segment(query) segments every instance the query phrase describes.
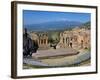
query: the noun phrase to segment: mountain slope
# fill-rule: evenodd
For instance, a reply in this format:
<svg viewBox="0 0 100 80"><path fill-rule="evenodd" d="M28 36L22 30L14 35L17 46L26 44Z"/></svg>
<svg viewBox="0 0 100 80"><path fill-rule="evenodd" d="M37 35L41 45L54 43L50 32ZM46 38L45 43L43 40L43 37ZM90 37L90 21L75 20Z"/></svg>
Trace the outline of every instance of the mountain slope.
<svg viewBox="0 0 100 80"><path fill-rule="evenodd" d="M91 22L89 21L87 22L83 24L82 24L80 28L90 29L91 27Z"/></svg>
<svg viewBox="0 0 100 80"><path fill-rule="evenodd" d="M51 22L47 22L39 24L35 24L25 25L23 26L29 30L38 31L42 31L55 30L60 30L70 28L74 28L74 27L82 25L84 23L73 21L55 21Z"/></svg>

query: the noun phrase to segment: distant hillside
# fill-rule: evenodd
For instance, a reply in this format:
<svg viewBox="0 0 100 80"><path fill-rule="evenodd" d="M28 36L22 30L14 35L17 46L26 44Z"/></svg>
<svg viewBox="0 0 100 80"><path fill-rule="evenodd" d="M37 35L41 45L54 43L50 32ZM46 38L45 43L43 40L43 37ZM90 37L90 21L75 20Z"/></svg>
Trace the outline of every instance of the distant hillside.
<svg viewBox="0 0 100 80"><path fill-rule="evenodd" d="M89 21L87 22L83 24L82 24L80 28L91 29L91 22Z"/></svg>
<svg viewBox="0 0 100 80"><path fill-rule="evenodd" d="M48 22L36 24L25 25L23 26L29 30L34 31L44 31L57 30L62 30L70 28L74 28L74 27L82 25L83 23L75 21L66 21L60 20L62 21L58 21Z"/></svg>

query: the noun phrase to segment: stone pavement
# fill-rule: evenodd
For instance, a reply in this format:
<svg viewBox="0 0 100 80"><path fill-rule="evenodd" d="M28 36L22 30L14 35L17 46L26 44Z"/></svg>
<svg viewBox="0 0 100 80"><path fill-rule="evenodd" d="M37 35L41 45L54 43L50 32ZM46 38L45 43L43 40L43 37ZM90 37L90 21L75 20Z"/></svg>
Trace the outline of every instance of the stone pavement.
<svg viewBox="0 0 100 80"><path fill-rule="evenodd" d="M39 61L37 61L31 58L31 57L29 58L23 58L23 63L30 65L39 66L49 66L46 64L44 64Z"/></svg>
<svg viewBox="0 0 100 80"><path fill-rule="evenodd" d="M32 54L33 58L40 58L38 59L43 58L48 58L52 57L65 56L77 55L79 52L77 50L70 48L61 48L63 49L59 48L61 49L56 49L42 50L36 52L38 53L34 53Z"/></svg>
<svg viewBox="0 0 100 80"><path fill-rule="evenodd" d="M24 56L23 61L23 63L31 65L37 67L55 67L64 66L68 66L73 65L71 66L76 65L77 65L85 61L90 60L91 60L91 53L88 51L83 51L76 55L75 54L70 56L69 57L67 53L66 53L66 49L62 49L56 50L50 49L52 50L38 51L38 52L33 54L33 57L27 57L25 58ZM53 55L55 52L57 55L57 51L59 55L56 56L60 56L62 53L62 51L64 56L62 57L56 57L58 58L54 57L55 58L42 59L34 58L34 55L39 54L40 55L39 51L40 52L42 53L40 54L44 54L42 55L47 54L49 54L45 52L49 52L47 51L52 51L48 53ZM74 52L74 50L70 51L73 52ZM70 48L69 50L71 50ZM65 52L66 54L64 54Z"/></svg>

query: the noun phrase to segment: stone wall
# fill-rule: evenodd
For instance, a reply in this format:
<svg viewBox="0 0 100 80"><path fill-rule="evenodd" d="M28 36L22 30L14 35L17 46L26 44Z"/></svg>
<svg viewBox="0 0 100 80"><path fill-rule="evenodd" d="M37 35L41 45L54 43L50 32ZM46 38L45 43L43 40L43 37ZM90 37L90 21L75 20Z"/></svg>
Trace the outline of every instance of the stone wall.
<svg viewBox="0 0 100 80"><path fill-rule="evenodd" d="M60 38L60 40L56 47L59 48L65 48L69 47L74 48L90 48L90 41L91 43L90 39L91 41L90 36L90 30L77 28L74 28L73 30L61 32L59 36ZM33 32L31 33L30 34L30 35L32 39L32 40L36 40L38 42L39 48L45 48L43 49L50 47L49 43L48 42L48 34L46 33L39 33L37 34Z"/></svg>
<svg viewBox="0 0 100 80"><path fill-rule="evenodd" d="M31 33L30 33L32 40L34 40L38 42L39 48L47 48L48 46L48 38L47 33L43 33L37 34L33 32Z"/></svg>
<svg viewBox="0 0 100 80"><path fill-rule="evenodd" d="M89 48L90 46L90 30L82 29L74 29L70 31L65 31L61 33L60 34L60 41L57 46L57 48L65 48L69 47L78 48Z"/></svg>

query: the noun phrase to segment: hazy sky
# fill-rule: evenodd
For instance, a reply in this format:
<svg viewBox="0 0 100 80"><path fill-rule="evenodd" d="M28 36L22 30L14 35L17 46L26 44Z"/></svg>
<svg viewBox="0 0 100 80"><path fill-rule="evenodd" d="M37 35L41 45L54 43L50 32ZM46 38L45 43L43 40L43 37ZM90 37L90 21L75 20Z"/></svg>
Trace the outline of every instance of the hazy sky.
<svg viewBox="0 0 100 80"><path fill-rule="evenodd" d="M90 13L82 13L68 12L58 12L44 11L39 11L27 10L23 10L23 17L24 25L28 25L33 24L41 23L55 21L63 21L64 20L73 21L84 22L82 23L89 21L90 21L90 17L91 17Z"/></svg>

